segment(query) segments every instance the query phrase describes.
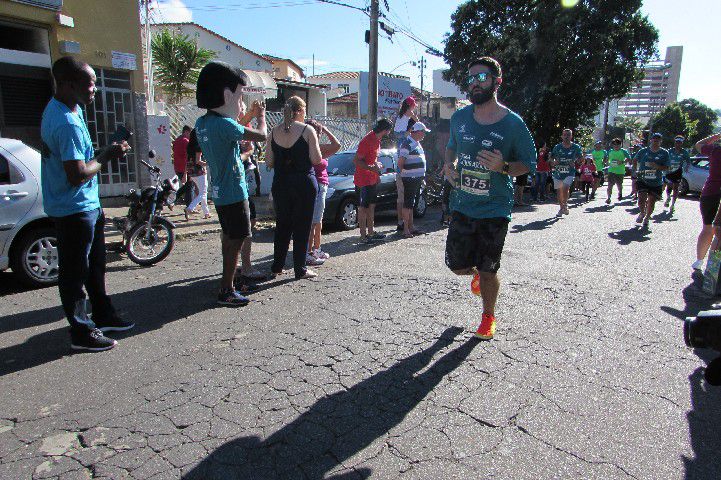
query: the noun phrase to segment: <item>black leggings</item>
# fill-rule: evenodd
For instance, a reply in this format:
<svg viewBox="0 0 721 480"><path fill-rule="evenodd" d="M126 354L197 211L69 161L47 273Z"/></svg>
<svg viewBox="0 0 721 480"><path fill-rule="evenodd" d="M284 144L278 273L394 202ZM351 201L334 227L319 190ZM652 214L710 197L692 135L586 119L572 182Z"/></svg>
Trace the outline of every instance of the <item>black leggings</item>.
<svg viewBox="0 0 721 480"><path fill-rule="evenodd" d="M299 174L288 174L278 178L276 171L272 187L276 224L274 239L274 260L270 270L274 273L280 273L284 266L291 238L294 242L293 257L294 271L297 279L306 274L306 255L311 227L315 201L318 187L315 177Z"/></svg>

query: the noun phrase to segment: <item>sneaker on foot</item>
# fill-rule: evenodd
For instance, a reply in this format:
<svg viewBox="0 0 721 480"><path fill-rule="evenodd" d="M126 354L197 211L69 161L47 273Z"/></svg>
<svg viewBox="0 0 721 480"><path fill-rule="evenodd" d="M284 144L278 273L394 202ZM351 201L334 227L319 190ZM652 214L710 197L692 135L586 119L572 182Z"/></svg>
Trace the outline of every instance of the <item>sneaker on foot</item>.
<svg viewBox="0 0 721 480"><path fill-rule="evenodd" d="M699 260L697 260L692 263L692 269L697 270L703 270L703 259Z"/></svg>
<svg viewBox="0 0 721 480"><path fill-rule="evenodd" d="M93 321L98 329L103 333L108 332L117 332L126 331L131 329L136 325L132 322L120 318L116 313L108 318L99 318L93 317Z"/></svg>
<svg viewBox="0 0 721 480"><path fill-rule="evenodd" d="M471 292L475 295L479 296L481 294L479 273L475 273L472 279L471 284Z"/></svg>
<svg viewBox="0 0 721 480"><path fill-rule="evenodd" d="M222 291L218 294L217 303L221 305L236 306L244 306L248 304L250 300L246 297L242 296L236 289Z"/></svg>
<svg viewBox="0 0 721 480"><path fill-rule="evenodd" d="M321 250L320 248L313 250L313 255L317 258L321 259L326 260L330 258L330 254Z"/></svg>
<svg viewBox="0 0 721 480"><path fill-rule="evenodd" d="M377 232L375 232L369 237L372 238L374 240L381 240L386 238L386 234L381 233Z"/></svg>
<svg viewBox="0 0 721 480"><path fill-rule="evenodd" d="M492 339L495 333L496 327L496 320L494 316L489 314L483 313L482 316L482 320L475 334L475 336L483 340L488 340Z"/></svg>
<svg viewBox="0 0 721 480"><path fill-rule="evenodd" d="M605 202L606 204L610 204L611 203L611 199L612 198L608 197Z"/></svg>
<svg viewBox="0 0 721 480"><path fill-rule="evenodd" d="M570 213L569 209L567 208L569 207L564 207L563 212L564 215L569 215Z"/></svg>
<svg viewBox="0 0 721 480"><path fill-rule="evenodd" d="M400 223L399 225L398 223L396 230L397 232L401 232L404 231L404 223Z"/></svg>
<svg viewBox="0 0 721 480"><path fill-rule="evenodd" d="M372 244L377 242L370 236L361 236L360 239L360 243L368 244Z"/></svg>
<svg viewBox="0 0 721 480"><path fill-rule="evenodd" d="M306 265L315 266L319 266L324 264L325 260L323 259L318 258L311 254L306 254Z"/></svg>
<svg viewBox="0 0 721 480"><path fill-rule="evenodd" d="M97 328L86 332L71 332L71 350L95 352L109 350L116 346L117 342L114 340L104 336L100 329Z"/></svg>
<svg viewBox="0 0 721 480"><path fill-rule="evenodd" d="M564 210L563 212L563 208L560 208L557 214L556 213L556 217L560 217L559 218L563 216Z"/></svg>
<svg viewBox="0 0 721 480"><path fill-rule="evenodd" d="M306 269L305 273L304 274L300 276L296 276L296 280L303 279L309 279L314 278L318 276L317 273L310 269Z"/></svg>

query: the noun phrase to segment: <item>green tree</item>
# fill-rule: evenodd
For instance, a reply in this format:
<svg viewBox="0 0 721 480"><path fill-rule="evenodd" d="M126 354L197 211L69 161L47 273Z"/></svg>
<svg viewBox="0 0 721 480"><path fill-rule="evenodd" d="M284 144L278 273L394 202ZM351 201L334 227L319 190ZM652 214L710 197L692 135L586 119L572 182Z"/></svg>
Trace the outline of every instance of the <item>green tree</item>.
<svg viewBox="0 0 721 480"><path fill-rule="evenodd" d="M160 33L154 35L151 41L151 46L153 58L153 63L155 67L154 78L161 89L167 96L170 103L177 103L183 98L194 93L200 69L217 55L214 51L198 47L197 43L185 35L173 33L167 29L163 29Z"/></svg>
<svg viewBox="0 0 721 480"><path fill-rule="evenodd" d="M689 98L678 102L681 108L691 121L697 120L695 135L689 140L692 144L712 134L714 130L718 115L715 111L706 105L695 99Z"/></svg>
<svg viewBox="0 0 721 480"><path fill-rule="evenodd" d="M606 99L623 97L643 76L638 67L655 56L658 33L647 17L640 13L641 0L615 0L611 1L581 0L574 8L563 8L559 0L505 0L501 2L490 2L486 0L470 0L459 6L451 19L452 31L445 37L445 55L450 68L446 76L463 86L468 61L487 54L499 60L504 70L503 84L499 91L500 100L522 116L534 134L551 142L559 138L561 128L588 125Z"/></svg>
<svg viewBox="0 0 721 480"><path fill-rule="evenodd" d="M651 131L663 133L664 141L664 146L669 147L673 146L673 138L679 134L683 134L686 139L685 146L687 147L694 143L691 139L693 139L696 133L696 127L699 120L691 120L678 103L673 103L666 106L648 122L647 128Z"/></svg>

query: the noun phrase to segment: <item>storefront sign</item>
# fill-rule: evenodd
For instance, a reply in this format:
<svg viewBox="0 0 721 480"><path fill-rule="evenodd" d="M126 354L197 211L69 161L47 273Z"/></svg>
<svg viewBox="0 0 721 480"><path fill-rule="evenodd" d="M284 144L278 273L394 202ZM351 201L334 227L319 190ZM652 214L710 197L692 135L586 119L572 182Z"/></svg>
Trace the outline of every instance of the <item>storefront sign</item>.
<svg viewBox="0 0 721 480"><path fill-rule="evenodd" d="M246 87L241 87L241 89L242 93L250 95L255 94L261 95L265 95L268 91L264 88L262 87L248 86L244 86Z"/></svg>
<svg viewBox="0 0 721 480"><path fill-rule="evenodd" d="M136 58L135 54L112 51L112 67L117 69L132 70L137 70Z"/></svg>
<svg viewBox="0 0 721 480"><path fill-rule="evenodd" d="M391 118L397 113L403 100L407 97L411 95L411 87L409 79L391 77L380 74L378 77L378 117ZM368 109L368 78L369 76L367 72L360 72L359 83L359 111L361 115L367 115Z"/></svg>

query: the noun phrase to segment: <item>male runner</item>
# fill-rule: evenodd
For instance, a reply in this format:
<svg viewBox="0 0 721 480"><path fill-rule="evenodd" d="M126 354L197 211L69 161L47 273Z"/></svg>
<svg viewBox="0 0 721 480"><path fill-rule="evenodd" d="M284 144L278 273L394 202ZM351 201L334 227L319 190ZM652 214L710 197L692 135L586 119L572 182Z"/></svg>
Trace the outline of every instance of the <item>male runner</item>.
<svg viewBox="0 0 721 480"><path fill-rule="evenodd" d="M631 159L631 156L626 149L621 148L622 142L620 138L614 138L611 143L611 148L608 152L608 163L609 165L607 179L608 183L606 204L610 204L614 184L618 189L618 200L621 201L622 195L623 182L626 171L626 161Z"/></svg>
<svg viewBox="0 0 721 480"><path fill-rule="evenodd" d="M640 212L636 220L637 223L643 223L643 228L649 229L649 220L654 208L656 201L662 198L663 184L663 171L668 170L669 161L669 152L665 149L661 148L662 135L657 132L651 136L650 146L642 149L637 153L634 159L634 166L637 171L637 180L638 202Z"/></svg>
<svg viewBox="0 0 721 480"><path fill-rule="evenodd" d="M550 164L554 168L553 173L554 187L557 191L557 196L559 204L559 211L556 216L569 215L568 202L570 188L575 179L575 168L576 162L582 159L582 148L577 144L572 142L573 136L572 130L567 128L562 131L562 142L556 145L552 150Z"/></svg>
<svg viewBox="0 0 721 480"><path fill-rule="evenodd" d="M488 56L470 62L465 84L472 104L459 110L452 115L450 137L446 151L444 169L449 178L459 183L450 203L452 218L447 238L445 258L446 264L456 275L474 275L471 284L472 293L482 296L483 306L482 320L475 335L482 339L492 339L496 328L495 307L500 285L497 273L513 204L513 177L535 171L536 153L533 140L523 120L515 113L498 103L497 91L502 82L501 65Z"/></svg>
<svg viewBox="0 0 721 480"><path fill-rule="evenodd" d="M687 169L690 164L690 156L689 151L683 148L683 143L685 139L682 135L677 135L674 140L674 147L669 152L670 163L668 171L665 176L667 186L666 190L667 194L667 198L663 206L668 207L670 202L669 214L673 214L675 205L678 195L678 191L683 172L683 169Z"/></svg>
<svg viewBox="0 0 721 480"><path fill-rule="evenodd" d="M591 199L595 199L595 193L600 184L600 180L603 174L603 170L608 164L607 160L608 158L608 153L603 148L603 142L599 140L600 141L595 142L594 148L591 152L596 168L596 172L594 172L594 180L590 197Z"/></svg>

